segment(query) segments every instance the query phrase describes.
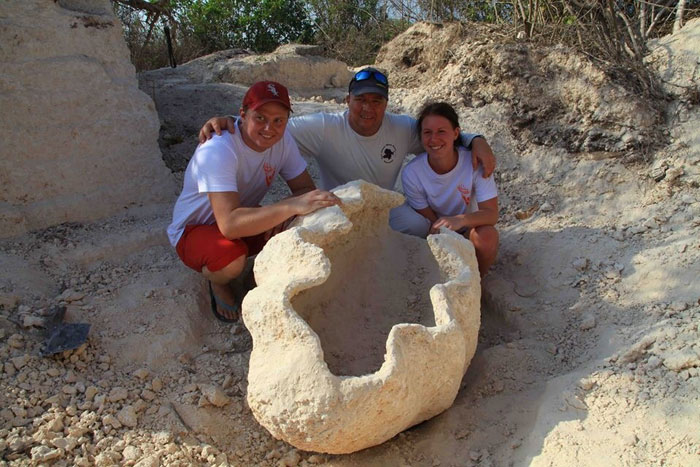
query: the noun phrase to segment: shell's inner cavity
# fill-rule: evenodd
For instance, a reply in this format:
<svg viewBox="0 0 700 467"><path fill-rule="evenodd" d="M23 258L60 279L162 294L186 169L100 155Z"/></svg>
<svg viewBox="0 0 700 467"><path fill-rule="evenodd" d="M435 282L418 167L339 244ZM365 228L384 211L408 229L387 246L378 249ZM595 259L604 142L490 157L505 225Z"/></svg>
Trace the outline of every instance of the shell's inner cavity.
<svg viewBox="0 0 700 467"><path fill-rule="evenodd" d="M359 235L357 231L350 234L347 241L323 247L331 263L331 274L327 281L319 286L303 291L292 299L292 307L312 328L320 338L325 360L331 372L338 376L359 376L377 371L384 361L387 337L392 327L398 323L417 323L428 327L436 324L429 296L430 287L441 281L440 270L425 240L388 231L383 235Z"/></svg>

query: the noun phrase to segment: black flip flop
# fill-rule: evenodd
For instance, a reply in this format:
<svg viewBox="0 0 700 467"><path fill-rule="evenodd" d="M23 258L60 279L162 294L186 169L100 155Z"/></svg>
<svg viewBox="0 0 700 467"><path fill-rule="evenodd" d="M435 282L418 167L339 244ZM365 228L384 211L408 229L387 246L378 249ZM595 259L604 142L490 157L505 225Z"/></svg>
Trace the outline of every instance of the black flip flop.
<svg viewBox="0 0 700 467"><path fill-rule="evenodd" d="M230 305L226 303L215 295L210 281L209 283L209 287L211 304L211 308L214 315L217 319L223 322L228 323L234 323L238 321L240 316L240 304ZM235 315L235 318L228 318L217 311L219 306L226 311L230 313Z"/></svg>

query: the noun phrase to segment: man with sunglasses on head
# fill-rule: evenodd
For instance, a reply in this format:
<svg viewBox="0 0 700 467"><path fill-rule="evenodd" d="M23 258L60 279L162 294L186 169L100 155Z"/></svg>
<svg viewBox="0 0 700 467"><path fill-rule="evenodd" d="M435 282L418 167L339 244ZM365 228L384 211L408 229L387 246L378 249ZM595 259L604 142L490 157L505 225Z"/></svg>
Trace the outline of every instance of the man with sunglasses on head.
<svg viewBox="0 0 700 467"><path fill-rule="evenodd" d="M407 115L400 115L387 112L389 83L386 75L374 68L368 67L357 72L350 82L346 99L348 110L336 113L320 112L290 118L287 128L297 143L302 154L316 159L320 172L322 189L329 190L353 180L362 179L386 189L394 189L405 157L409 154L419 154L424 151L414 118ZM427 233L423 219L409 205L405 204L392 210L390 214L390 225L395 230L425 237ZM486 140L478 135L461 133L464 146L472 149L475 168L478 160L483 165L485 178L491 175L495 165L495 158ZM206 141L215 131L217 135L223 130L231 130L236 126L232 117L216 117L209 120L199 132L200 143Z"/></svg>

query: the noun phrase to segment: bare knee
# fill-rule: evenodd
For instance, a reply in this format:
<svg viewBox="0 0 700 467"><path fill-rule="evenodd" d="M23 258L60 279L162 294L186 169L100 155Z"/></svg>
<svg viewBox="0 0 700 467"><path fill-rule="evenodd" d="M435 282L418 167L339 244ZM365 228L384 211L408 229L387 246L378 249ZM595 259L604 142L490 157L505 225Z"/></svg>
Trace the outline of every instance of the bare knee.
<svg viewBox="0 0 700 467"><path fill-rule="evenodd" d="M242 255L221 269L216 271L210 271L205 265L202 269L202 274L209 280L218 284L224 284L229 282L239 276L242 272L246 263L246 255Z"/></svg>
<svg viewBox="0 0 700 467"><path fill-rule="evenodd" d="M476 250L489 255L494 255L498 252L499 238L499 232L492 226L480 226L473 229L470 233L470 239L474 245Z"/></svg>

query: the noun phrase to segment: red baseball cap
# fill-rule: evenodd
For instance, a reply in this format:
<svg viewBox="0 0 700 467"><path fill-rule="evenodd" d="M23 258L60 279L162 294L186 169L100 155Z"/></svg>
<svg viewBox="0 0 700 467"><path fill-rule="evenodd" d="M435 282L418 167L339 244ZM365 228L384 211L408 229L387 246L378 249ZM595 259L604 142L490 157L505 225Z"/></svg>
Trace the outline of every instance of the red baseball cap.
<svg viewBox="0 0 700 467"><path fill-rule="evenodd" d="M242 102L242 106L250 110L254 110L263 105L270 102L276 102L284 106L291 112L292 110L287 88L281 84L273 81L260 81L252 85L247 91Z"/></svg>

